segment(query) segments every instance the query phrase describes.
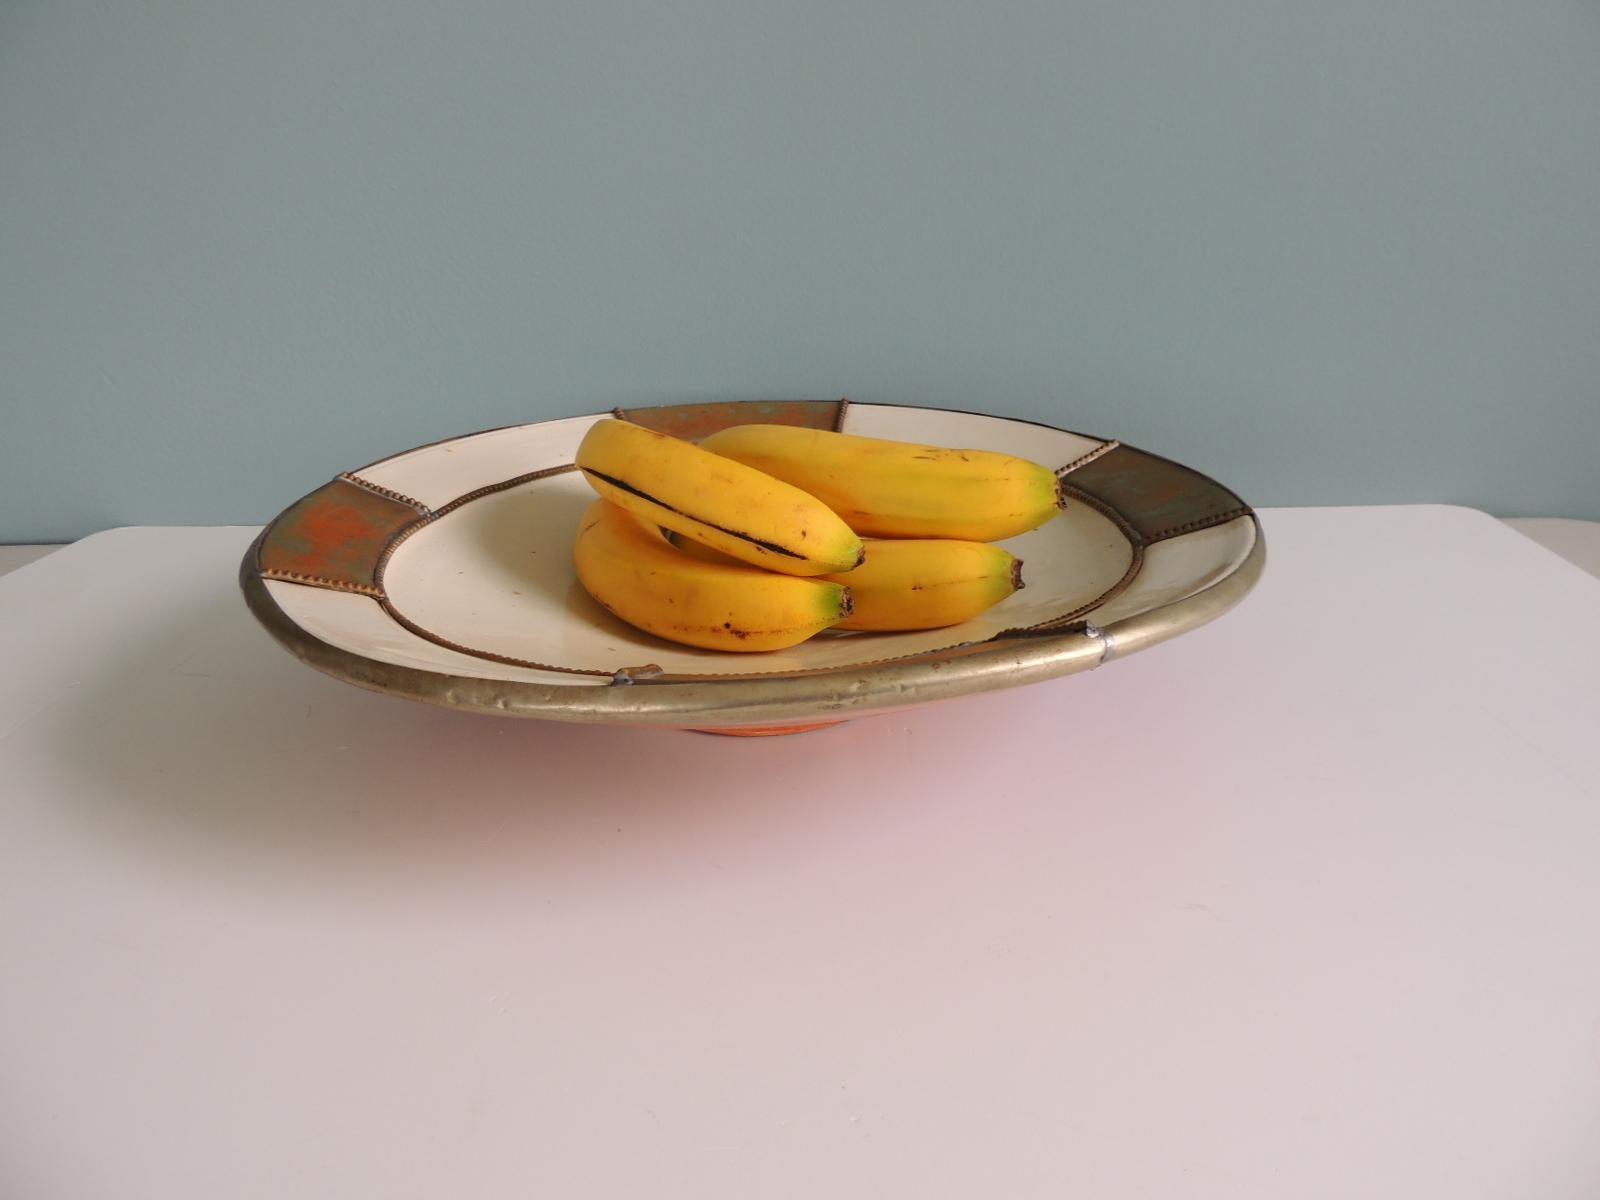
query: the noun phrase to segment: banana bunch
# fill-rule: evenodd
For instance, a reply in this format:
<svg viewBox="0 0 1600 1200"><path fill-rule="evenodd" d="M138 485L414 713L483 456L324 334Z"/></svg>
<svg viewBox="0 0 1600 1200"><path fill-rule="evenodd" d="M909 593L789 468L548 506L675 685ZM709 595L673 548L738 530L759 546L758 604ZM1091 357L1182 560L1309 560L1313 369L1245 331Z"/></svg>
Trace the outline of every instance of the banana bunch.
<svg viewBox="0 0 1600 1200"><path fill-rule="evenodd" d="M1055 474L1035 463L994 452L944 449L781 426L737 426L714 435L698 446L621 420L599 420L579 445L575 463L600 497L581 520L573 554L580 583L604 607L629 624L672 641L722 651L770 651L792 646L827 628L863 631L932 629L969 620L1023 587L1020 559L989 543L1037 527L1060 510L1060 493Z"/></svg>

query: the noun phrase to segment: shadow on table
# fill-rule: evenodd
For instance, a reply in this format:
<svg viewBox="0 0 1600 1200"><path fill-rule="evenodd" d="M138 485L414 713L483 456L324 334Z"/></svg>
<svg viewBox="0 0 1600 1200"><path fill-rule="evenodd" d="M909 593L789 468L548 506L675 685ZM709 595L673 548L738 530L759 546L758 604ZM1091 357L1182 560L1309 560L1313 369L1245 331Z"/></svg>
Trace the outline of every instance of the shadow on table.
<svg viewBox="0 0 1600 1200"><path fill-rule="evenodd" d="M674 731L574 725L476 716L362 691L316 673L272 643L230 589L176 615L76 688L74 706L60 716L58 753L81 782L73 791L93 832L167 859L174 870L215 873L241 882L264 875L281 887L343 887L382 880L401 888L468 886L512 876L536 886L662 886L826 852L817 839L852 838L861 826L916 822L931 768L910 771L909 734L894 717L879 717L785 739L727 739ZM995 735L976 706L962 716L969 749ZM807 781L804 787L771 787L774 778ZM854 786L834 786L847 771Z"/></svg>

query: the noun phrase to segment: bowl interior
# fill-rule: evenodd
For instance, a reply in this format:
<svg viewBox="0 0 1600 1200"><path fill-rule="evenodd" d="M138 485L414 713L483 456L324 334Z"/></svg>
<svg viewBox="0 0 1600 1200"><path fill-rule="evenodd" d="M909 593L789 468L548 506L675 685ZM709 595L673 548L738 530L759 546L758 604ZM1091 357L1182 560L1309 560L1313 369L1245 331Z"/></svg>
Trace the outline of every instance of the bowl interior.
<svg viewBox="0 0 1600 1200"><path fill-rule="evenodd" d="M850 667L986 640L1007 629L1046 623L1090 604L1120 581L1132 560L1133 546L1110 519L1078 503L1042 528L1004 543L1024 561L1025 588L976 619L944 629L896 634L826 633L785 651L756 654L721 653L668 643L621 622L592 600L577 582L572 562L573 530L595 495L579 473L568 471L497 491L458 508L411 535L392 555L383 578L391 605L410 623L446 641L500 657L610 676L619 668L655 665L670 673L721 675Z"/></svg>

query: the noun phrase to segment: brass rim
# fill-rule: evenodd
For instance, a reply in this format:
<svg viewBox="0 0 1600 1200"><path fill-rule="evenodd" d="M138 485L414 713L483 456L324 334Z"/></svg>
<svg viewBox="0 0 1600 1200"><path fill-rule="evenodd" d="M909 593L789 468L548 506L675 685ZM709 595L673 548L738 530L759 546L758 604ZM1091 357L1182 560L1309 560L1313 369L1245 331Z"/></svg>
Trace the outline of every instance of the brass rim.
<svg viewBox="0 0 1600 1200"><path fill-rule="evenodd" d="M1066 629L1035 633L1020 631L929 658L813 674L692 682L638 681L608 685L536 683L451 675L371 659L324 642L293 622L275 601L256 568L258 548L266 530L255 540L240 565L240 583L249 609L274 638L304 663L342 680L375 691L474 712L577 722L677 726L715 726L834 719L985 691L1022 686L1095 668L1107 657L1108 634L1121 658L1216 619L1240 602L1260 578L1267 553L1258 518L1248 513L1255 526L1252 550L1233 572L1187 598L1120 620L1096 632L1080 623Z"/></svg>

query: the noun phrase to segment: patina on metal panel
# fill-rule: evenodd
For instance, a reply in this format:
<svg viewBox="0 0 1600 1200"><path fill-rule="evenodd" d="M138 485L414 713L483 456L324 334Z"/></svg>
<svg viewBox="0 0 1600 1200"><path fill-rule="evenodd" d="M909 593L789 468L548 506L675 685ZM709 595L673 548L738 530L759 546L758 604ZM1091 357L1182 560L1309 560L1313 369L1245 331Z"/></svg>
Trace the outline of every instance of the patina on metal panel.
<svg viewBox="0 0 1600 1200"><path fill-rule="evenodd" d="M1092 498L1117 515L1146 544L1235 519L1252 511L1235 493L1201 473L1156 455L1121 444L1074 469L1063 481L1063 489L1069 497L1075 492Z"/></svg>
<svg viewBox="0 0 1600 1200"><path fill-rule="evenodd" d="M378 595L377 566L386 547L401 531L427 518L427 510L418 505L338 477L292 505L272 523L259 544L257 563L263 576Z"/></svg>

